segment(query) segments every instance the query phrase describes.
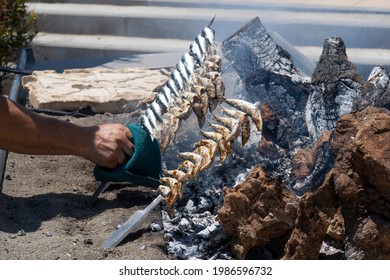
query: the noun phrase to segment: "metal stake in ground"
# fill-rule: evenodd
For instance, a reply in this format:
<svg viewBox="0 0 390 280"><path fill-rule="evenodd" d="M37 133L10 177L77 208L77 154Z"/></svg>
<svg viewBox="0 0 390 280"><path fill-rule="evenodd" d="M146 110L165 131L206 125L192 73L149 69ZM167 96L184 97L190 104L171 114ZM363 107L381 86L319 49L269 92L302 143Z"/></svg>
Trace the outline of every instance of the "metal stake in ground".
<svg viewBox="0 0 390 280"><path fill-rule="evenodd" d="M143 210L138 210L107 239L101 246L105 249L109 249L114 247L117 245L132 231L143 221L154 208L162 202L163 198L160 194L156 199L155 199Z"/></svg>
<svg viewBox="0 0 390 280"><path fill-rule="evenodd" d="M98 188L94 193L88 203L89 206L92 206L95 202L100 194L104 192L111 184L113 182L101 182Z"/></svg>

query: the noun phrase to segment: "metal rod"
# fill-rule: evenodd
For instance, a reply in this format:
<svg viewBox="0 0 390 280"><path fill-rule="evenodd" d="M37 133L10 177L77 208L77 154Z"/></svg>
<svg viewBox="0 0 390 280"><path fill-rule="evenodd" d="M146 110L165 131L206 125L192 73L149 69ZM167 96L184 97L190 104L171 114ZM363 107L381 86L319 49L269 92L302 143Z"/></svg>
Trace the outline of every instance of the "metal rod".
<svg viewBox="0 0 390 280"><path fill-rule="evenodd" d="M92 206L95 202L100 194L104 192L111 184L111 182L101 182L99 186L90 199L88 203L89 206Z"/></svg>
<svg viewBox="0 0 390 280"><path fill-rule="evenodd" d="M9 94L9 99L14 102L18 103L19 99L19 95L21 82L21 76L18 74L16 74L11 87ZM8 152L4 150L0 150L0 193L2 193L4 176L5 176L6 163L8 156ZM20 54L19 61L17 67L19 69L24 69L26 65L27 59L27 52L24 48Z"/></svg>
<svg viewBox="0 0 390 280"><path fill-rule="evenodd" d="M102 245L103 249L108 249L112 248L116 246L132 231L141 223L156 206L160 204L163 199L164 198L160 195L152 201L144 210L138 210L109 237Z"/></svg>
<svg viewBox="0 0 390 280"><path fill-rule="evenodd" d="M34 72L30 70L27 70L17 69L6 67L0 67L0 72L12 73L16 74L25 75L30 75Z"/></svg>

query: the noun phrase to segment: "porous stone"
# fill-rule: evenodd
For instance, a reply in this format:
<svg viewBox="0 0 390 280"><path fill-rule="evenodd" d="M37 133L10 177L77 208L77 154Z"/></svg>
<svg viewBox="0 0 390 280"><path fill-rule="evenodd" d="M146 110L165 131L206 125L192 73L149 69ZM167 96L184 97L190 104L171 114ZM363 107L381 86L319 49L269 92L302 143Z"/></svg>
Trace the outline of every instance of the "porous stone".
<svg viewBox="0 0 390 280"><path fill-rule="evenodd" d="M271 240L283 236L293 229L297 213L298 202L295 194L289 189L281 186L279 182L269 176L263 168L259 167L253 170L248 176L243 184L238 185L235 189L224 188L225 199L223 205L218 211L218 215L220 223L223 228L229 235L233 236L231 247L237 258L244 259L249 250L254 247L260 247L264 246Z"/></svg>
<svg viewBox="0 0 390 280"><path fill-rule="evenodd" d="M217 211L221 225L227 234L232 237L231 248L236 258L243 259L253 247L262 250L270 248L270 241L274 244L284 244L275 255L282 253L282 259L311 259L326 258L349 259L390 259L390 142L390 112L385 109L368 107L361 111L344 115L340 118L333 133L328 132L322 135L322 139L314 145L315 149L300 151L294 161L294 173L297 178L302 178L311 173L315 164L316 154L321 146L331 146L334 163L332 168L327 174L320 188L312 192L307 192L299 198L288 188L269 177L262 167L258 167L253 169L242 184L237 185L234 189L224 188L225 199L222 207Z"/></svg>
<svg viewBox="0 0 390 280"><path fill-rule="evenodd" d="M337 124L332 143L335 159L334 167L327 175L323 185L314 193L306 193L300 200L296 225L285 247L285 259L317 259L322 243L327 236L344 244L345 258L350 259L390 259L390 144L388 140L390 136L390 112L385 109L367 107L366 109L342 116Z"/></svg>
<svg viewBox="0 0 390 280"><path fill-rule="evenodd" d="M335 133L334 149L337 154L336 162L334 168L336 175L334 179L335 188L339 197L345 222L347 235L346 244L346 254L348 259L390 259L390 155L390 112L385 109L368 107L362 111L347 115L341 119Z"/></svg>
<svg viewBox="0 0 390 280"><path fill-rule="evenodd" d="M32 75L23 77L23 86L28 91L30 104L35 108L41 108L55 110L67 110L72 111L82 109L89 106L94 112L101 113L109 112L112 113L123 113L135 111L144 100L150 98L157 85L161 84L169 78L159 70L153 70L145 68L125 68L116 70L101 67L99 68L73 69L66 70L62 73L57 73L51 70L39 71L34 71Z"/></svg>
<svg viewBox="0 0 390 280"><path fill-rule="evenodd" d="M307 192L299 199L299 207L297 213L297 218L295 226L288 241L285 246L285 252L284 259L317 259L329 225L330 225L330 221L336 213L336 201L337 199L332 184L325 184L314 193Z"/></svg>

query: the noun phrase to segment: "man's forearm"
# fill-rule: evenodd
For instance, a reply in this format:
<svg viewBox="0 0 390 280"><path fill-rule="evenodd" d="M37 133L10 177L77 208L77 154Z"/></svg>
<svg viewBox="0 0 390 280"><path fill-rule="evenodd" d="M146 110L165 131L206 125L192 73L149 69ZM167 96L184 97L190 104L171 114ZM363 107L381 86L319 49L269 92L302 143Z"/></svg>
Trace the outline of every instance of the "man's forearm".
<svg viewBox="0 0 390 280"><path fill-rule="evenodd" d="M44 117L31 112L25 108L1 96L0 101L0 148L18 153L33 154L74 154L81 155L82 149L82 143L88 135L83 135L86 131L75 125L70 123L52 118Z"/></svg>
<svg viewBox="0 0 390 280"><path fill-rule="evenodd" d="M119 124L106 124L87 127L83 127L53 118L45 117L36 114L21 106L16 104L0 95L0 148L13 152L26 154L65 155L72 155L81 156L99 165L104 166L109 168L113 168L125 162L133 153L134 147L130 140L131 132L126 126Z"/></svg>

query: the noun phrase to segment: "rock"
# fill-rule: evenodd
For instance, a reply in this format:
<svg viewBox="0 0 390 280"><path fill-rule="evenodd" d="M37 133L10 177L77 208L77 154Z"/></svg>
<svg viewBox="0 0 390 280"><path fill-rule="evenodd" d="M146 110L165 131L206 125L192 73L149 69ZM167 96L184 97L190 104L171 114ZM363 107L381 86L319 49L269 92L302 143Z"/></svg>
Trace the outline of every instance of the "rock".
<svg viewBox="0 0 390 280"><path fill-rule="evenodd" d="M370 106L367 110L363 111L360 117L356 133L354 138L354 147L351 162L361 178L369 185L373 186L380 196L383 196L386 200L390 200L390 141L390 118L388 113L381 112L371 107Z"/></svg>
<svg viewBox="0 0 390 280"><path fill-rule="evenodd" d="M225 232L233 237L231 244L232 250L238 259L244 259L247 253L251 248L264 246L271 240L286 234L293 229L297 213L297 196L290 190L281 186L279 182L268 175L263 168L259 167L253 170L248 176L243 184L238 185L235 189L224 188L225 199L223 205L218 211L218 215L220 223Z"/></svg>
<svg viewBox="0 0 390 280"><path fill-rule="evenodd" d="M161 71L142 68L126 68L118 70L114 70L107 68L88 68L86 69L75 69L65 70L64 73L57 73L51 70L39 71L34 71L32 75L23 77L23 86L28 90L30 104L35 108L42 108L56 110L78 110L90 106L93 111L99 113L111 112L112 113L122 113L135 111L143 100L151 97L156 86L161 84L168 78Z"/></svg>
<svg viewBox="0 0 390 280"><path fill-rule="evenodd" d="M17 236L25 236L26 234L26 232L22 229L17 232Z"/></svg>
<svg viewBox="0 0 390 280"><path fill-rule="evenodd" d="M315 159L314 158L316 153L315 153L314 149L301 149L303 150L299 150L292 160L292 174L296 180L307 178L311 173L314 168L314 163Z"/></svg>
<svg viewBox="0 0 390 280"><path fill-rule="evenodd" d="M334 168L328 173L322 186L314 193L306 193L300 200L296 225L286 245L284 259L314 259L318 258L322 243L327 236L344 244L345 258L350 259L390 259L390 142L390 112L385 109L368 107L364 110L342 116L338 122L331 145L335 155Z"/></svg>
<svg viewBox="0 0 390 280"><path fill-rule="evenodd" d="M299 151L293 161L293 174L298 180L313 173L317 157L327 151L334 161L333 167L327 174L321 186L313 192L306 192L299 198L289 189L270 177L261 167L254 168L245 181L234 189L224 188L225 200L223 205L218 211L220 223L227 234L232 237L232 250L237 258L243 259L252 248L259 248L259 252L265 251L270 242L285 244L281 247L283 259L390 259L390 142L390 111L368 106L365 110L341 116L334 132L325 132L312 150L308 149ZM327 146L327 150L320 151L323 146Z"/></svg>
<svg viewBox="0 0 390 280"><path fill-rule="evenodd" d="M323 50L318 62L312 78L311 85L312 89L307 102L306 109L306 123L313 143L317 141L325 130L333 130L336 126L337 120L343 115L352 111L354 100L364 84L363 78L358 72L354 64L349 61L346 52L346 46L341 38L330 37L326 39L323 46Z"/></svg>
<svg viewBox="0 0 390 280"><path fill-rule="evenodd" d="M379 259L388 260L390 257L390 225L388 219L384 219L379 215L372 215L364 215L355 226L352 230L350 235L351 239L346 245L346 255L348 259L370 259L375 260Z"/></svg>
<svg viewBox="0 0 390 280"><path fill-rule="evenodd" d="M153 232L157 232L162 230L162 228L160 224L156 221L153 221L149 226L149 230Z"/></svg>
<svg viewBox="0 0 390 280"><path fill-rule="evenodd" d="M259 144L259 153L262 157L267 159L271 161L277 161L281 159L284 155L284 151L277 145L272 141L266 141L268 140L264 137Z"/></svg>
<svg viewBox="0 0 390 280"><path fill-rule="evenodd" d="M85 239L84 239L83 243L86 245L93 245L93 240L91 238L87 238Z"/></svg>
<svg viewBox="0 0 390 280"><path fill-rule="evenodd" d="M329 225L331 220L335 214L336 210L336 196L332 184L325 184L314 193L306 193L301 197L297 214L297 219L296 224L287 243L286 242L284 259L317 259Z"/></svg>
<svg viewBox="0 0 390 280"><path fill-rule="evenodd" d="M390 259L390 244L389 240L390 214L390 112L384 109L368 107L362 111L347 115L341 118L336 130L333 148L337 155L336 162L333 169L335 174L334 181L335 189L339 197L345 222L347 236L346 241L346 254L349 259Z"/></svg>

